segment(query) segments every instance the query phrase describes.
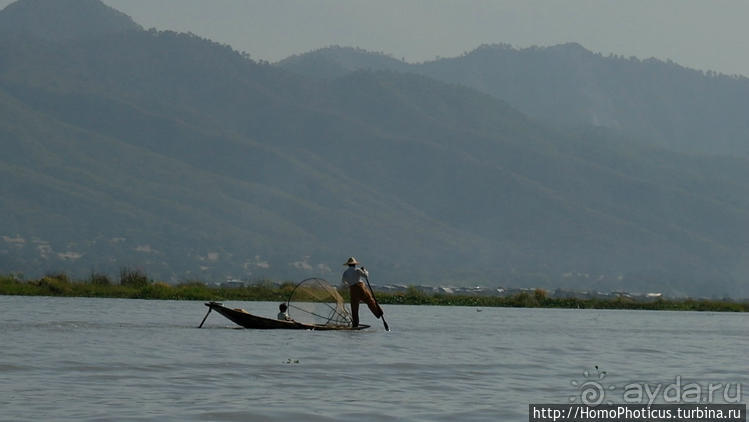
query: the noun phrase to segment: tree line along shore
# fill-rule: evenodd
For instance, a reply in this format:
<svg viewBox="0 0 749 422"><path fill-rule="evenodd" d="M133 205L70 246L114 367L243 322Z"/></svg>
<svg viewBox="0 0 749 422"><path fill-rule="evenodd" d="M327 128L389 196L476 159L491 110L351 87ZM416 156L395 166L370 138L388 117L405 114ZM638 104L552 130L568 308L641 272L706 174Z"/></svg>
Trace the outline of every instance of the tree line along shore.
<svg viewBox="0 0 749 422"><path fill-rule="evenodd" d="M0 275L0 295L82 297L121 298L168 300L253 301L269 301L286 302L296 284L290 282L279 284L269 282L240 287L228 287L210 286L200 282L186 282L174 285L149 279L146 275L138 271L121 271L119 283L114 283L107 275L93 274L85 280L72 280L65 274L51 274L35 280L24 280L12 275ZM702 299L670 299L660 298L650 301L640 301L625 297L609 298L551 298L543 288L504 297L455 294L430 294L413 287L403 292L391 293L375 292L380 304L495 307L557 308L586 309L622 309L733 312L749 312L749 301ZM348 292L342 292L345 298Z"/></svg>

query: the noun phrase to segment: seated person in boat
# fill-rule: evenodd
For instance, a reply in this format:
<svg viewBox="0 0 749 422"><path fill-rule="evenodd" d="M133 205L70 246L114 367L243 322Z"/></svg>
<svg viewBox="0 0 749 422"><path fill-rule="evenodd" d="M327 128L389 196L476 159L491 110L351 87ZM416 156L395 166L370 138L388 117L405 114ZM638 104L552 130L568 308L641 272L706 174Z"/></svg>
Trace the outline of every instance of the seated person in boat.
<svg viewBox="0 0 749 422"><path fill-rule="evenodd" d="M360 302L365 302L375 317L379 319L382 316L383 312L376 302L373 295L364 283L364 281L369 274L365 268L356 268L359 263L354 257L350 257L344 265L349 267L344 272L342 276L342 283L349 287L352 318L352 326L356 328L359 324L359 315L358 311Z"/></svg>
<svg viewBox="0 0 749 422"><path fill-rule="evenodd" d="M287 305L285 303L281 303L279 306L279 312L277 318L279 320L287 321L291 321L292 319L288 313Z"/></svg>

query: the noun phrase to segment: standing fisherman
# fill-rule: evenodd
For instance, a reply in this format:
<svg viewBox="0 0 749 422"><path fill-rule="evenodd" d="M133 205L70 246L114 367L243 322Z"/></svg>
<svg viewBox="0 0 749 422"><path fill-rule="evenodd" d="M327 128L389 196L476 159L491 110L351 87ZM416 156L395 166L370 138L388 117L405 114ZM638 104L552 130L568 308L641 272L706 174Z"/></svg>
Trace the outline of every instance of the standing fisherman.
<svg viewBox="0 0 749 422"><path fill-rule="evenodd" d="M384 314L381 308L376 302L372 293L365 284L362 278L368 277L368 272L364 267L356 268L359 263L354 257L350 257L344 265L349 267L344 272L342 276L342 283L349 287L352 318L352 326L356 328L359 324L359 315L358 311L360 302L365 302L375 317L379 319Z"/></svg>

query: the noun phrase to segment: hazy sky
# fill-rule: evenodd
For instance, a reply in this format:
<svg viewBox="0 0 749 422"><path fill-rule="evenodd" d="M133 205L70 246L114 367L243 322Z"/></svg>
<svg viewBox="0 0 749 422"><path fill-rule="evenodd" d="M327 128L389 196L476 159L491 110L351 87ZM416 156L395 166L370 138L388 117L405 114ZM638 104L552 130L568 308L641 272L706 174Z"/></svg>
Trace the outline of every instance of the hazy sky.
<svg viewBox="0 0 749 422"><path fill-rule="evenodd" d="M473 49L481 44L508 43L518 47L555 44L574 41L593 51L645 58L670 59L688 67L749 76L749 24L749 0L494 0L134 0L102 0L107 4L128 14L144 27L192 32L250 53L253 58L275 61L291 55L330 45L355 46L374 51L384 52L411 62L429 60L436 56L451 57ZM10 4L12 0L0 0L0 7Z"/></svg>

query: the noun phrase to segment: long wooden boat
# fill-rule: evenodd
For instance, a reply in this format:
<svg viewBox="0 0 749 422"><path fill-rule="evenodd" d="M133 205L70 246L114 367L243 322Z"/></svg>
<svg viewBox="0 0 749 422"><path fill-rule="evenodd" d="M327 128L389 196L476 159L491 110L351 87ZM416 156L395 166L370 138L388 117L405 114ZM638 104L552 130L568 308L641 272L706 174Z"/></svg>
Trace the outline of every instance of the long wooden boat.
<svg viewBox="0 0 749 422"><path fill-rule="evenodd" d="M371 327L368 325L360 325L356 327L335 325L323 325L309 324L293 321L286 321L275 319L262 317L251 314L242 309L227 308L218 302L209 302L204 304L211 310L215 311L237 324L245 328L252 329L290 329L313 330L360 330Z"/></svg>

